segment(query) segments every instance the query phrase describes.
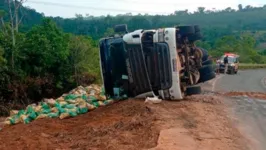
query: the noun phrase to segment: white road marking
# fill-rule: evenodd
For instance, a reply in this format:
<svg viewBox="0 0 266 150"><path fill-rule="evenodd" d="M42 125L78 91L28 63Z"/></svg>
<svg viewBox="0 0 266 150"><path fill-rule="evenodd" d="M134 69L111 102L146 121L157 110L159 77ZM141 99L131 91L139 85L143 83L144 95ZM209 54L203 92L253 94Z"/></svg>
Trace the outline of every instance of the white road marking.
<svg viewBox="0 0 266 150"><path fill-rule="evenodd" d="M216 84L216 82L221 78L225 76L220 74L219 77L215 78L215 79L212 84L212 92L216 91L215 90Z"/></svg>
<svg viewBox="0 0 266 150"><path fill-rule="evenodd" d="M261 83L264 88L266 88L266 77L265 77L261 79Z"/></svg>

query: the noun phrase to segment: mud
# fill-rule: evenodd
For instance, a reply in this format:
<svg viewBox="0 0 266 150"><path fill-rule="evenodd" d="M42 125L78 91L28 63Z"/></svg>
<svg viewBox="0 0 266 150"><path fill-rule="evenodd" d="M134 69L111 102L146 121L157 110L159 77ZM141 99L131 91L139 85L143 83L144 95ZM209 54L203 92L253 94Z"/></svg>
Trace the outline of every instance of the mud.
<svg viewBox="0 0 266 150"><path fill-rule="evenodd" d="M54 119L49 119L37 120L28 125L20 124L9 127L5 127L0 132L0 149L25 149L29 150L42 149L99 149L122 150L127 149L131 150L148 149L162 150L160 149L191 150L201 149L208 150L216 150L220 149L227 150L246 150L246 142L242 137L238 130L234 128L230 120L226 115L224 105L221 98L215 96L203 95L190 97L183 101L178 102L164 101L159 104L145 104L143 100L129 100L116 103L110 106L100 108L87 114L66 120Z"/></svg>

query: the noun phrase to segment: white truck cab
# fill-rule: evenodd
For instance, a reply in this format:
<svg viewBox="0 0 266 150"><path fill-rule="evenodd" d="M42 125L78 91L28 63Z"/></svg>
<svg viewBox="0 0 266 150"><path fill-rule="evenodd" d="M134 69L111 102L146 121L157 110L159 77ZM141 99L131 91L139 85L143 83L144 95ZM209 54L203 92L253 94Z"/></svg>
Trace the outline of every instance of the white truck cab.
<svg viewBox="0 0 266 150"><path fill-rule="evenodd" d="M202 66L202 62L203 54L201 50L195 46L194 42L202 37L198 26L187 26L147 30L138 30L128 33L126 26L121 25L117 27L116 31L122 31L121 28L124 28L125 34L118 36L104 38L100 40L100 59L102 78L107 96L112 97L118 97L122 95L127 95L128 97L143 98L156 95L163 99L174 100L181 100L187 95L196 94L200 94L200 87L196 84L215 78L214 70L209 66Z"/></svg>

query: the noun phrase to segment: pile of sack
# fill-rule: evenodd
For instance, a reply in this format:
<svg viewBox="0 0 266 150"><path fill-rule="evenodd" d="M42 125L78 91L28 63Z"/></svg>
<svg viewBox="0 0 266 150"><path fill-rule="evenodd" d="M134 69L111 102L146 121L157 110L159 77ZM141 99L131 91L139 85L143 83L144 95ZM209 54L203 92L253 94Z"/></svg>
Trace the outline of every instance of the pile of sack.
<svg viewBox="0 0 266 150"><path fill-rule="evenodd" d="M10 117L7 118L4 123L7 125L12 125L17 124L21 122L27 124L34 120L38 119L49 118L55 118L59 117L61 119L69 118L70 117L74 117L80 114L83 114L93 110L99 107L108 105L113 103L115 101L112 99L107 99L105 95L104 90L101 86L97 85L91 85L87 87L80 86L69 93L63 95L57 99L46 99L38 104L32 104L28 106L25 110L19 110L21 111L14 110L10 112Z"/></svg>

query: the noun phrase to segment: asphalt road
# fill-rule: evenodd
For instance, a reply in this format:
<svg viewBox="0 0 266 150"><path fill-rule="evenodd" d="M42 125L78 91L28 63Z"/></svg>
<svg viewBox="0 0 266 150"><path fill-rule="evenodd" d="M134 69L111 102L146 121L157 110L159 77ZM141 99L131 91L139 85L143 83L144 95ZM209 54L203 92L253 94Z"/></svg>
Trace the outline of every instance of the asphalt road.
<svg viewBox="0 0 266 150"><path fill-rule="evenodd" d="M247 143L251 150L266 150L266 100L255 99L245 96L235 97L229 98L225 101L227 102L229 110L231 110L232 115L239 130L246 138L248 140ZM266 92L265 82L263 83L266 76L266 69L261 69L259 70L249 70L241 71L236 75L219 75L216 80L214 85L213 90L219 92L237 91L246 92Z"/></svg>
<svg viewBox="0 0 266 150"><path fill-rule="evenodd" d="M227 75L221 74L216 77L219 79L217 79L214 91L225 91L223 92L234 91L253 92L266 92L265 84L264 86L262 82L262 81L266 76L266 69L259 69L257 70L249 70L239 71L239 73L235 75Z"/></svg>

